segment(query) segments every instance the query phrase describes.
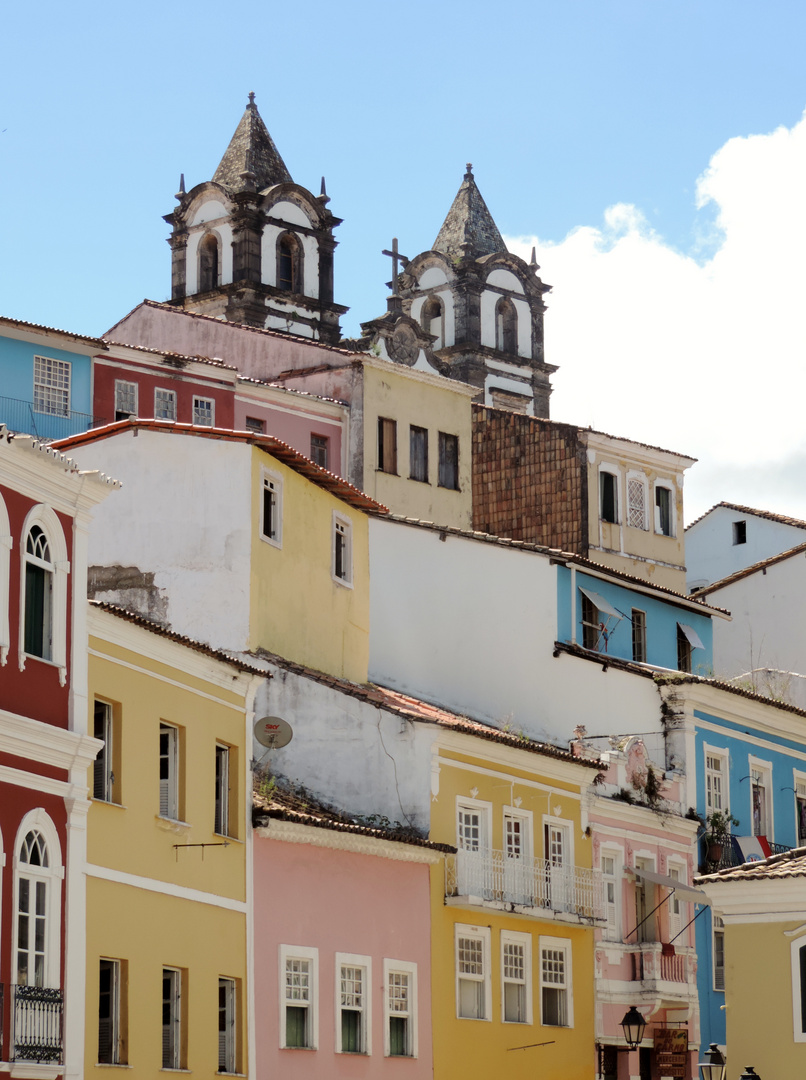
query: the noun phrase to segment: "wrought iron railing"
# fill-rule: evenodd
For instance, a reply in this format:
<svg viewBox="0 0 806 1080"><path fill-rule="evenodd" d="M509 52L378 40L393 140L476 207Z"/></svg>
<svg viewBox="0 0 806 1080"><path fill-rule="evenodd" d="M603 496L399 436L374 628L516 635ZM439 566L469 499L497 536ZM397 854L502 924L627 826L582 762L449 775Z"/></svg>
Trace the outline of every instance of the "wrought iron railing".
<svg viewBox="0 0 806 1080"><path fill-rule="evenodd" d="M731 835L726 838L721 844L721 854L719 860L709 859L709 853L713 850L712 846L704 842L702 850L703 854L701 866L704 872L711 873L724 869L743 865L746 861L736 837ZM782 854L792 850L791 846L767 841L772 855Z"/></svg>
<svg viewBox="0 0 806 1080"><path fill-rule="evenodd" d="M4 424L10 431L34 435L43 440L54 440L68 437L105 424L107 420L92 415L70 410L62 414L37 411L33 402L19 399L0 397L0 424Z"/></svg>
<svg viewBox="0 0 806 1080"><path fill-rule="evenodd" d="M568 913L592 920L604 920L604 903L603 884L600 871L552 863L543 859L510 857L498 850L477 852L462 851L446 858L446 895L474 898L486 902L528 907L561 913Z"/></svg>
<svg viewBox="0 0 806 1080"><path fill-rule="evenodd" d="M43 1063L61 1063L62 1057L63 994L60 989L31 986L16 985L12 987L14 1020L13 1041L13 1060Z"/></svg>

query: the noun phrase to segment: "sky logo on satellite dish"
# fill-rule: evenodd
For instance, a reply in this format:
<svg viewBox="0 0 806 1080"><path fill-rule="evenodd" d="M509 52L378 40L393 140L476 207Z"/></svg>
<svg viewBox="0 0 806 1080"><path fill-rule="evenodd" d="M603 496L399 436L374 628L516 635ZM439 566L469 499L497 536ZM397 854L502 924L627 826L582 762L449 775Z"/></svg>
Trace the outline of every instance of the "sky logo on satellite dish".
<svg viewBox="0 0 806 1080"><path fill-rule="evenodd" d="M281 717L268 716L258 719L255 723L253 731L255 738L259 744L269 749L277 749L285 746L291 741L293 734L291 726Z"/></svg>

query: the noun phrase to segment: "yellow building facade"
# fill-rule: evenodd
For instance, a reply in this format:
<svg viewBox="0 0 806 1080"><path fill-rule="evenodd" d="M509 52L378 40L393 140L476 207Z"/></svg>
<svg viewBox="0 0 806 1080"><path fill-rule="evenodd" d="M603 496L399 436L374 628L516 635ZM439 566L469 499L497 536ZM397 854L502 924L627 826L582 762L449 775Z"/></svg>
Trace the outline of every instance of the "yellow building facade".
<svg viewBox="0 0 806 1080"><path fill-rule="evenodd" d="M251 805L251 783L247 782L251 757L252 701L263 678L258 669L150 626L137 617L91 604L89 618L90 729L105 744L87 778L92 801L88 817L86 967L85 1076L97 1078L109 1066L129 1067L136 1076L155 1077L166 1070L187 1071L201 1077L247 1072L250 1053L248 1025L247 813Z"/></svg>
<svg viewBox="0 0 806 1080"><path fill-rule="evenodd" d="M397 514L464 529L472 529L472 426L471 403L475 390L466 384L379 358L362 358L363 376L363 490Z"/></svg>
<svg viewBox="0 0 806 1080"><path fill-rule="evenodd" d="M507 1076L508 1080L589 1080L595 1074L594 1035L594 925L602 916L601 880L592 867L591 841L586 833L587 790L597 771L562 751L546 748L544 753L458 733L441 733L432 767L432 840L457 846L457 854L432 871L432 951L434 1070L435 1078Z"/></svg>

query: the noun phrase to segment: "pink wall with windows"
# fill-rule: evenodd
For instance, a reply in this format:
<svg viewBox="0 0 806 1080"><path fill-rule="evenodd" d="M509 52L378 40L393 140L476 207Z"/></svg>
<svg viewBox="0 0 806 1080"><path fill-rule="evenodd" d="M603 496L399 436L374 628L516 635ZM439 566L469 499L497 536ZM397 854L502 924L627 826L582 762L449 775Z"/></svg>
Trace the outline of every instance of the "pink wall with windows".
<svg viewBox="0 0 806 1080"><path fill-rule="evenodd" d="M234 426L236 430L250 430L255 426L247 422L247 418L264 421L264 433L280 439L305 456L315 460L312 436L319 437L319 452L325 447L327 469L339 476L346 476L346 470L342 458L343 432L346 426L349 411L347 407L332 406L329 410L324 404L318 410L316 398L277 391L284 396L279 400L263 400L258 396L250 398L240 389L234 403Z"/></svg>
<svg viewBox="0 0 806 1080"><path fill-rule="evenodd" d="M254 834L254 885L256 1052L257 1076L283 1076L285 1080L332 1080L337 1077L361 1080L379 1077L424 1080L432 1077L429 865L297 843L271 840ZM314 1008L318 1008L318 1049L281 1049L281 993L286 967L280 967L280 945L318 950L318 985L313 992ZM336 986L336 953L352 954L371 958L371 978L367 990L371 1006L369 1054L336 1053L336 1023L340 1020ZM390 1057L385 1055L384 958L416 965L417 999L417 1057ZM400 844L404 854L416 856L419 848ZM312 828L311 833L335 834ZM268 831L282 823L272 821Z"/></svg>

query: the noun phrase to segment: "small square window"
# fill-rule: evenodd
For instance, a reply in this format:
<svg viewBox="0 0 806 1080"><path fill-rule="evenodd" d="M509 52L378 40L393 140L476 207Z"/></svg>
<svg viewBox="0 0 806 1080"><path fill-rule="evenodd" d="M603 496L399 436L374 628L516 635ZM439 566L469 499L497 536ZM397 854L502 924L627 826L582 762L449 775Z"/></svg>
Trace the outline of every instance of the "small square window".
<svg viewBox="0 0 806 1080"><path fill-rule="evenodd" d="M278 547L282 547L283 511L283 482L282 477L263 468L262 473L262 501L260 509L260 518L261 538Z"/></svg>
<svg viewBox="0 0 806 1080"><path fill-rule="evenodd" d="M328 469L329 453L329 439L323 436L311 434L311 460L316 464L325 469Z"/></svg>
<svg viewBox="0 0 806 1080"><path fill-rule="evenodd" d="M214 426L215 403L213 399L193 396L193 424L199 426Z"/></svg>
<svg viewBox="0 0 806 1080"><path fill-rule="evenodd" d="M155 388L154 411L154 418L158 420L175 421L177 413L177 403L176 392L171 390Z"/></svg>
<svg viewBox="0 0 806 1080"><path fill-rule="evenodd" d="M378 470L390 474L397 474L397 424L395 420L384 418L378 418Z"/></svg>
<svg viewBox="0 0 806 1080"><path fill-rule="evenodd" d="M265 434L265 421L259 418L246 416L245 421L245 430L254 434Z"/></svg>
<svg viewBox="0 0 806 1080"><path fill-rule="evenodd" d="M427 483L428 479L428 431L424 428L412 425L410 429L410 478L414 480Z"/></svg>
<svg viewBox="0 0 806 1080"><path fill-rule="evenodd" d="M334 512L333 520L332 563L332 574L335 580L345 585L352 585L353 576L352 557L352 525L351 521L338 515Z"/></svg>
<svg viewBox="0 0 806 1080"><path fill-rule="evenodd" d="M739 521L733 522L732 528L733 532L733 545L741 545L747 543L746 520Z"/></svg>
<svg viewBox="0 0 806 1080"><path fill-rule="evenodd" d="M115 422L137 416L138 406L138 385L134 382L115 380Z"/></svg>

